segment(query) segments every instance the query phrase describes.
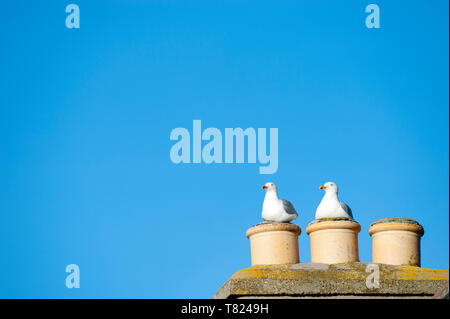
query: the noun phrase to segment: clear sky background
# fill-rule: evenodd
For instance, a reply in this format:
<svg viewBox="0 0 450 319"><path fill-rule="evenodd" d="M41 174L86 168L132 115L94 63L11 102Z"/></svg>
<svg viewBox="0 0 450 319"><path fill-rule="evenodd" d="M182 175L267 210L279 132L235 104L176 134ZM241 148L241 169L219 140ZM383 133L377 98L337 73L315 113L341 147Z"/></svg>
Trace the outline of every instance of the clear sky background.
<svg viewBox="0 0 450 319"><path fill-rule="evenodd" d="M426 228L422 243L422 267L448 269L449 251L449 89L448 1L289 1L282 4L275 1L22 1L2 1L0 13L0 298L210 298L235 271L250 266L250 246L244 232L259 221L264 193L260 186L269 180L278 184L280 197L291 200L300 213L296 223L304 230L299 238L301 262L310 262L309 240L306 230L324 193L317 187L327 181L335 181L340 187L340 199L348 203L362 228L359 238L361 261L371 262L371 240L367 230L372 221L386 217L414 218ZM257 164L173 164L169 158L171 129L181 127L192 130L192 121L200 118L204 127L279 128L279 169L275 175L259 175ZM65 288L65 266L74 263L81 267L80 289ZM81 29L67 29L65 7L72 2L80 5ZM376 3L381 9L381 29L366 29L366 5Z"/></svg>

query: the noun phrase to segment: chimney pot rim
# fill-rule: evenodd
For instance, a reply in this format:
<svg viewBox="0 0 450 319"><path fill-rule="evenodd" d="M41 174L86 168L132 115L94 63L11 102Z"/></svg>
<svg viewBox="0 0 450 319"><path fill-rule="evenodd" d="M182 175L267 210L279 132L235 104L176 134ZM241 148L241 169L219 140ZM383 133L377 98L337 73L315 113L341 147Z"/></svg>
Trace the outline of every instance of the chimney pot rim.
<svg viewBox="0 0 450 319"><path fill-rule="evenodd" d="M308 235L313 232L320 230L339 229L350 229L355 231L359 234L361 227L359 223L352 219L346 218L328 218L326 219L319 219L315 220L308 224L306 231Z"/></svg>
<svg viewBox="0 0 450 319"><path fill-rule="evenodd" d="M404 218L385 218L374 221L370 226L369 229L369 235L371 236L376 233L382 231L396 230L405 231L409 231L417 233L420 237L424 235L424 229L422 225L416 221L412 219Z"/></svg>
<svg viewBox="0 0 450 319"><path fill-rule="evenodd" d="M246 237L249 238L253 235L259 233L263 232L278 231L287 231L295 233L299 236L301 232L301 228L298 225L290 223L274 222L262 222L248 229L246 233Z"/></svg>

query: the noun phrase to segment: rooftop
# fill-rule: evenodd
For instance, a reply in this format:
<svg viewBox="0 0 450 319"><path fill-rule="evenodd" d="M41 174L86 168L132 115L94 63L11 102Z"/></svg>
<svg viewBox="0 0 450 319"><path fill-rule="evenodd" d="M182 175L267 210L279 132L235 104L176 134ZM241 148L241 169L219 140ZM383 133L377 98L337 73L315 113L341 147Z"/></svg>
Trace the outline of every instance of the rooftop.
<svg viewBox="0 0 450 319"><path fill-rule="evenodd" d="M449 274L448 270L427 269L419 267L403 265L399 266L358 262L350 262L341 264L304 263L276 265L256 265L236 272L219 290L213 297L217 299L234 298L344 298L431 298L439 292L442 299L443 288L448 294ZM378 285L369 284L372 279L378 280Z"/></svg>

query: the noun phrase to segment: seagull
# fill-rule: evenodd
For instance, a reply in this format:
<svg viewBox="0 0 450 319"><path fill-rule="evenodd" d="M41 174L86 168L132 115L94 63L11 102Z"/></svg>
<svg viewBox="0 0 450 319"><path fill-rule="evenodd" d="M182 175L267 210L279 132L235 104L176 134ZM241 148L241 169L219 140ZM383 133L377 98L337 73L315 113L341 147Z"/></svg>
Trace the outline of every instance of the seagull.
<svg viewBox="0 0 450 319"><path fill-rule="evenodd" d="M338 186L332 182L328 182L318 188L325 190L325 194L322 199L322 200L317 208L315 217L316 219L331 218L336 218L341 217L353 219L352 211L349 206L344 203L339 201L337 196L338 192Z"/></svg>
<svg viewBox="0 0 450 319"><path fill-rule="evenodd" d="M278 198L276 185L271 182L267 182L262 188L266 190L266 193L263 204L262 217L265 221L272 222L289 222L297 218L298 215L293 205L289 201Z"/></svg>

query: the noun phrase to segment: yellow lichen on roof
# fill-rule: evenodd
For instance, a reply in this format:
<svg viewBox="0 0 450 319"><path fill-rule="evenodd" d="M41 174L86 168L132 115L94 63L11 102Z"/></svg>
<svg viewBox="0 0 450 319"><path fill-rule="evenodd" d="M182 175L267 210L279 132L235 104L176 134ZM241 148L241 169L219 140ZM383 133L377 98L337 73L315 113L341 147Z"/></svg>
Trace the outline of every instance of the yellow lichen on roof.
<svg viewBox="0 0 450 319"><path fill-rule="evenodd" d="M357 262L355 263L350 263L331 265L326 269L305 269L293 268L292 265L256 265L236 272L231 279L276 279L283 280L294 279L294 280L318 278L332 278L338 280L361 280L367 278L366 266L369 264ZM448 270L427 269L413 266L395 266L379 264L380 268L380 279L405 280L449 280L449 275Z"/></svg>
<svg viewBox="0 0 450 319"><path fill-rule="evenodd" d="M398 266L396 270L397 279L400 280L449 280L449 274L448 270L429 269L412 266Z"/></svg>

